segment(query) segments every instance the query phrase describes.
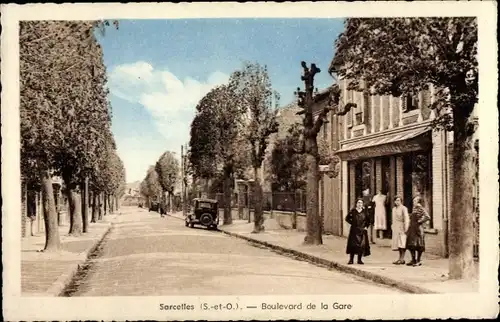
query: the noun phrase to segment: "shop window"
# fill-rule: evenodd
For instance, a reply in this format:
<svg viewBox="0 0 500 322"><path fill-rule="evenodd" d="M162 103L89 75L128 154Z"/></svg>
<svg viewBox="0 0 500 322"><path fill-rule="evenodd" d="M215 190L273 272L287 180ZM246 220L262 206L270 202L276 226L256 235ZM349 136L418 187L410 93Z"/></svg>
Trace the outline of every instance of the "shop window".
<svg viewBox="0 0 500 322"><path fill-rule="evenodd" d="M431 218L430 222L426 223L427 227L432 228L433 223L432 210L432 184L431 180L432 176L431 171L431 162L430 153L421 152L417 152L403 155L403 174L404 172L403 183L404 202L411 213L413 209L413 198L417 196L421 197L423 207L427 210Z"/></svg>
<svg viewBox="0 0 500 322"><path fill-rule="evenodd" d="M372 169L372 161L366 160L357 163L355 167L355 195L353 199L367 195L370 196L374 193L371 191Z"/></svg>

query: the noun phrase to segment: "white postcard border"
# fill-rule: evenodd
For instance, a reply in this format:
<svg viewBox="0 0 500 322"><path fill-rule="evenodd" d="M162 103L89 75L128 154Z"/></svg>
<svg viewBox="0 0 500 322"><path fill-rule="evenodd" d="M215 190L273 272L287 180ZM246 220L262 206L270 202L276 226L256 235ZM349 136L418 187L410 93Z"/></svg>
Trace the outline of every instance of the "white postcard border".
<svg viewBox="0 0 500 322"><path fill-rule="evenodd" d="M117 320L154 319L206 319L210 320L231 319L371 319L475 317L495 317L498 313L497 297L498 291L497 271L499 262L497 213L498 205L498 120L497 99L498 77L495 27L497 23L496 2L439 2L417 1L412 3L404 2L327 3L323 2L277 3L243 3L139 4L54 4L2 5L2 138L2 208L3 218L2 233L4 318L8 320L44 320L83 319ZM19 158L19 61L18 20L48 20L131 19L253 17L296 17L309 18L415 16L439 16L438 12L445 16L477 16L479 33L479 115L481 219L480 252L480 288L478 293L426 295L354 295L319 296L315 295L285 296L157 297L99 297L77 298L40 298L20 297L20 202L21 198ZM198 307L202 302L219 303L238 303L249 305L277 301L283 302L322 303L345 302L355 305L351 311L329 310L274 311L248 310L224 312L204 311L162 311L158 309L160 303L176 304L189 303Z"/></svg>

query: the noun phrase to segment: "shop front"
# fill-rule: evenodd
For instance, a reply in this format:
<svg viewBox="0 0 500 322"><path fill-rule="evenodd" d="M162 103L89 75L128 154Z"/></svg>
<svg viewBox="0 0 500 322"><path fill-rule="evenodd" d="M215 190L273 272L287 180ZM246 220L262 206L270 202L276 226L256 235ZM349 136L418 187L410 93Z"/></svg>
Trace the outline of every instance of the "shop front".
<svg viewBox="0 0 500 322"><path fill-rule="evenodd" d="M337 154L342 159L342 213L346 214L354 205L356 198L362 198L366 201L377 200L376 211L378 230L371 232L373 242L389 245L391 236L392 209L394 205L394 197L400 196L408 210L412 211L412 200L417 195L422 198L422 203L431 217L431 221L427 224L426 231L430 234L436 234L435 224L441 228L442 214L442 202L436 202L435 194L440 195L436 198L441 199L443 192L442 186L443 180L433 181L433 176L437 173L439 177L442 173L442 153L435 149L441 147L439 143L441 135L436 135L427 124L420 124L416 126L402 128L373 135L360 137L340 142L341 146ZM344 220L343 235L348 232L348 225ZM441 254L442 246L437 244L435 253ZM435 243L442 244L441 235Z"/></svg>

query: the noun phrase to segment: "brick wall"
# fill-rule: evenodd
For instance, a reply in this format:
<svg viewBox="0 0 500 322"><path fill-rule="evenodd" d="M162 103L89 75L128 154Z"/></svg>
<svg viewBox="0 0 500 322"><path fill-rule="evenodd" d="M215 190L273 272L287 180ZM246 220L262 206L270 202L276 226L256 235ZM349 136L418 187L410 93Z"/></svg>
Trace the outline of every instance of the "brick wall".
<svg viewBox="0 0 500 322"><path fill-rule="evenodd" d="M355 198L358 198L355 194L355 165L353 162L349 162L349 194L347 210L351 209L354 205Z"/></svg>
<svg viewBox="0 0 500 322"><path fill-rule="evenodd" d="M401 156L397 156L396 159L396 194L400 196L404 199L405 199L403 187L404 182L403 178L404 180L403 174L404 176L403 169L403 159Z"/></svg>
<svg viewBox="0 0 500 322"><path fill-rule="evenodd" d="M441 142L442 136L442 132L433 131L432 136L432 197L433 204L432 215L432 227L436 229L443 229L443 197L446 189L443 189L444 180L443 176L445 169L443 169L443 160L444 156Z"/></svg>
<svg viewBox="0 0 500 322"><path fill-rule="evenodd" d="M426 248L426 252L432 254L444 257L446 255L442 231L437 231L436 235L435 233L432 234L426 233L425 238Z"/></svg>
<svg viewBox="0 0 500 322"><path fill-rule="evenodd" d="M374 194L376 194L378 190L382 188L382 162L380 159L375 161L375 187ZM387 193L386 191L385 193Z"/></svg>

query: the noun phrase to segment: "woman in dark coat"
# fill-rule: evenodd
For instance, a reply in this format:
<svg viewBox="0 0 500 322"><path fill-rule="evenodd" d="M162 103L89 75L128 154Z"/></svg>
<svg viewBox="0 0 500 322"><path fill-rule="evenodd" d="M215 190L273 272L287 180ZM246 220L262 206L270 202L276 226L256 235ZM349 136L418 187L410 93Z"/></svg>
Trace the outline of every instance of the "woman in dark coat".
<svg viewBox="0 0 500 322"><path fill-rule="evenodd" d="M425 249L424 229L423 226L424 223L430 220L430 217L426 211L421 204L421 198L418 196L413 199L413 210L410 216L410 222L407 235L406 248L410 251L412 259L407 265L410 266L421 266L421 256Z"/></svg>
<svg viewBox="0 0 500 322"><path fill-rule="evenodd" d="M348 213L345 220L351 225L347 242L347 246L346 253L350 255L350 258L348 264L353 264L354 255L358 255L358 264L364 264L361 257L370 255L370 245L369 245L367 229L372 223L369 215L367 211L364 207L363 199L359 198L356 201L355 208Z"/></svg>

